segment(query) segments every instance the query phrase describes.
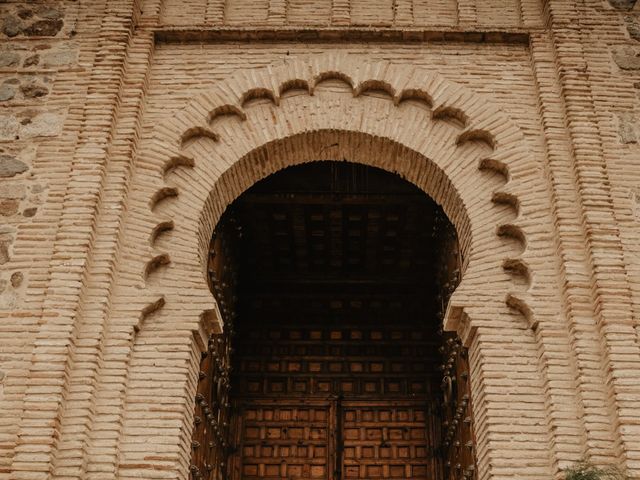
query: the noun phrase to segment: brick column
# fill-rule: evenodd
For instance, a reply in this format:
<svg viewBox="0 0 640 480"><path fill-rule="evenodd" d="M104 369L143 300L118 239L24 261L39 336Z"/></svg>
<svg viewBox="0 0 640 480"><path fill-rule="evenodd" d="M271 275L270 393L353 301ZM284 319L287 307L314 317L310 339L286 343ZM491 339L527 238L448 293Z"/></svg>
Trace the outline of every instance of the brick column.
<svg viewBox="0 0 640 480"><path fill-rule="evenodd" d="M554 439L561 463L558 468L563 468L589 454L611 455L613 446L607 411L607 394L603 387L605 380L599 363L594 361L600 354L599 335L591 316L592 304L590 286L583 281L590 276L587 256L584 250L584 239L581 235L579 193L572 181L574 173L567 159L571 156L570 146L565 134L560 87L556 77L556 68L552 43L548 34L537 34L531 36L531 49L546 147L546 159L545 172L549 179L556 243L563 288L563 308L566 322L564 330L572 345L565 359L567 371L572 371L576 382L556 382L556 388L562 385L569 390L565 395L572 394L571 390L577 390L577 405L580 415L572 422L573 415L567 415L560 404L552 414L563 425L557 431ZM588 432L600 441L587 440Z"/></svg>
<svg viewBox="0 0 640 480"><path fill-rule="evenodd" d="M605 43L596 35L589 35L589 17L595 11L571 0L548 0L546 7L549 14L559 84L564 102L565 127L569 134L571 155L567 160L573 169L575 185L579 193L580 222L577 230L565 235L579 235L584 242L580 248L586 250L590 274L579 282L589 291L589 310L577 313L573 328L583 336L584 328L596 330L600 346L591 358L592 368L602 370L606 381L604 388L598 384L589 386L589 391L606 397L606 404L597 406L605 423L599 429L601 433L588 432L587 441L593 460L602 463L614 460L630 468L630 473L640 472L640 435L634 430L638 420L637 399L640 395L640 384L626 380L636 378L640 354L634 322L632 300L619 228L614 209L614 202L608 164L615 158L616 149L604 144L611 138L616 138L605 118L606 114L597 107L594 86L599 82L611 85L611 63ZM615 93L608 89L609 100L615 104Z"/></svg>
<svg viewBox="0 0 640 480"><path fill-rule="evenodd" d="M545 389L541 372L536 370L537 348L532 334L525 321L516 314L504 313L482 317L474 316L473 322L486 324L477 328L472 340L468 338L473 418L477 449L475 453L478 466L478 480L511 480L515 478L552 479L549 429L545 421L548 414L545 408Z"/></svg>
<svg viewBox="0 0 640 480"><path fill-rule="evenodd" d="M120 104L107 166L107 180L97 218L96 234L99 238L113 240L100 242L95 245L89 271L91 278L100 278L100 272L110 272L109 280L94 286L87 298L87 303L98 304L102 298L110 298L118 266L127 261L122 255L119 247L128 241L122 237L123 212L117 207L128 195L130 176L136 156L135 151L137 144L126 140L140 137L140 118L154 44L152 31L139 30L129 44ZM121 423L114 410L124 402L126 361L130 353L121 347L131 332L113 320L113 306L109 304L109 310L81 319L78 330L85 342L92 344L101 338L102 345L94 347L94 354L99 361L97 381L91 398L93 415L87 420L88 437L85 449L73 448L75 435L79 428L73 412L76 404L68 404L69 418L64 418L61 431L62 443L58 462L63 465L62 456L82 455L84 460L82 479L102 479L105 471L114 471L118 460L118 442ZM78 386L82 384L83 371L73 371L73 378Z"/></svg>

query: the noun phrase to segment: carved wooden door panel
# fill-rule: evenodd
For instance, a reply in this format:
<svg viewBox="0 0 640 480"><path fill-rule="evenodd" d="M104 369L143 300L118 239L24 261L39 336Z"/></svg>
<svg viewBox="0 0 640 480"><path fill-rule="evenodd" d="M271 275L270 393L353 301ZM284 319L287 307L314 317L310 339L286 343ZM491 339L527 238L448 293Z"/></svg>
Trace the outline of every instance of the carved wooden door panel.
<svg viewBox="0 0 640 480"><path fill-rule="evenodd" d="M409 480L442 480L442 473L439 374L435 372L439 337L398 323L384 327L371 321L367 324L333 326L325 322L312 323L308 320L305 326L254 326L239 333L234 389L237 395L233 413L235 421L231 442L233 446L229 475L231 480L268 478L347 480L395 478Z"/></svg>
<svg viewBox="0 0 640 480"><path fill-rule="evenodd" d="M228 445L229 407L228 398L229 376L228 364L229 354L228 335L216 335L210 338L207 351L202 353L196 398L192 444L192 453L190 470L193 480L222 480L225 476Z"/></svg>
<svg viewBox="0 0 640 480"><path fill-rule="evenodd" d="M342 409L342 419L341 423L343 447L342 460L342 476L344 480L374 479L435 480L439 478L441 464L437 447L439 440L439 425L426 402L392 402L344 402Z"/></svg>
<svg viewBox="0 0 640 480"><path fill-rule="evenodd" d="M447 480L472 480L476 478L475 446L475 438L473 428L473 418L471 405L468 351L461 344L458 338L450 335L446 340L442 348L444 355L443 382L443 444L445 459L445 475Z"/></svg>
<svg viewBox="0 0 640 480"><path fill-rule="evenodd" d="M222 480L227 478L227 460L229 449L230 404L229 400L231 343L236 300L234 293L236 281L236 274L230 246L233 242L237 234L231 221L226 221L221 229L213 237L209 254L208 265L210 284L218 302L225 326L225 333L210 335L206 351L201 352L200 370L195 401L194 422L192 435L190 471L192 480Z"/></svg>
<svg viewBox="0 0 640 480"><path fill-rule="evenodd" d="M333 423L332 406L326 402L300 402L292 403L264 400L242 404L235 418L235 437L237 441L230 465L230 478L248 480L256 479L327 480L331 477L332 465L332 439Z"/></svg>

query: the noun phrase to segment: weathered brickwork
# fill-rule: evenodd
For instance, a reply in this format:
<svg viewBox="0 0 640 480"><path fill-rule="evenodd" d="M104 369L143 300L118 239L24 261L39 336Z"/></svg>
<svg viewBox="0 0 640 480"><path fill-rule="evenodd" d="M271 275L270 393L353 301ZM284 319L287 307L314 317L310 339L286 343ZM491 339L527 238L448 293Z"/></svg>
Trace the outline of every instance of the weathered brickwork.
<svg viewBox="0 0 640 480"><path fill-rule="evenodd" d="M211 232L227 205L258 180L286 166L314 160L346 159L399 173L439 202L457 229L466 261L462 282L450 302L445 327L457 331L469 349L479 479L561 479L563 469L580 458L617 465L640 477L640 13L640 4L627 0L89 0L0 3L0 479L188 478L193 411L201 349L209 332L221 329L218 310L206 282L206 258Z"/></svg>

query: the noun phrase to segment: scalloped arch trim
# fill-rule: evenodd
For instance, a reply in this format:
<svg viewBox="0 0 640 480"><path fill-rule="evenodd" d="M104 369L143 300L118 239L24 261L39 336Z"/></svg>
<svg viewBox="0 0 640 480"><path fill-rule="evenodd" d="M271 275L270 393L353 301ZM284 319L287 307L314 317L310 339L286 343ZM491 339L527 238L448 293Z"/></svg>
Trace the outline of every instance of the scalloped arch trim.
<svg viewBox="0 0 640 480"><path fill-rule="evenodd" d="M540 252L545 252L545 233L535 229L549 212L543 175L520 129L489 100L426 69L410 69L383 62L366 63L360 56L322 56L290 60L279 66L239 72L194 97L187 107L158 124L137 158L127 217L127 290L123 299L123 320L131 331L134 351L139 340L141 352L157 327L166 328L168 335L183 335L195 353L211 331L222 328L219 310L208 287L206 271L209 240L218 219L230 203L260 179L283 168L308 161L343 160L374 166L404 177L440 203L458 231L466 263L462 281L449 303L445 328L456 330L471 349L477 369L494 369L503 358L482 343L502 327L517 334L530 359L544 365L544 347L535 336L534 330L545 316L546 302L553 293L545 280L549 268ZM499 460L502 437L497 428L482 419L477 456L484 460L483 477L490 477L492 455ZM501 393L484 386L485 377L478 373L477 395L500 402ZM518 385L539 390L539 382L528 374L514 377ZM539 407L545 400L542 392L532 400ZM536 424L538 443L547 434ZM145 370L132 363L129 368L138 375ZM186 374L198 375L196 362Z"/></svg>
<svg viewBox="0 0 640 480"><path fill-rule="evenodd" d="M258 180L289 165L314 160L346 160L375 166L405 177L441 204L457 229L467 266L462 282L452 300L449 327L471 330L458 324L464 318L474 319L470 299L472 289L489 280L504 306L511 292L507 279L517 276L511 283L514 289L521 290L522 277L530 284L535 274L521 256L526 255L526 228L518 226L518 218L527 214L526 189L518 190L539 171L527 157L522 132L502 112L463 87L425 70L400 70L385 62L362 64L347 56L323 56L286 63L279 67L238 74L194 99L181 113L157 129L156 149L157 180L146 201L159 220L150 226L149 239L155 232L199 239L188 253L190 262L170 262L170 253L150 250L144 272L152 271L160 255L167 255L166 273L156 279L152 274L147 281L156 296L172 289L162 285L175 269L194 269L202 273L196 290L202 304L213 302L206 283L206 251L211 233L227 205ZM348 91L315 91L319 84L330 81L348 84ZM521 245L517 248L506 247L500 238L506 235ZM166 306L180 296L166 294ZM382 91L384 95L362 95L370 91ZM484 280L478 271L492 276ZM505 214L504 204L513 206ZM187 271L174 273L184 277Z"/></svg>

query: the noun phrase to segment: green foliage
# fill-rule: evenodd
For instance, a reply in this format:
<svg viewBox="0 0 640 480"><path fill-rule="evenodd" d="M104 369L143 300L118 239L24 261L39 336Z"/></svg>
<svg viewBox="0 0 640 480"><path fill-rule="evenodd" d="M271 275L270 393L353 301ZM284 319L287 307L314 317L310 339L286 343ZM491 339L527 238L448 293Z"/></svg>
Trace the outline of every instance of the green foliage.
<svg viewBox="0 0 640 480"><path fill-rule="evenodd" d="M565 470L565 480L631 480L628 476L615 466L598 467L586 461L579 461L571 467Z"/></svg>

